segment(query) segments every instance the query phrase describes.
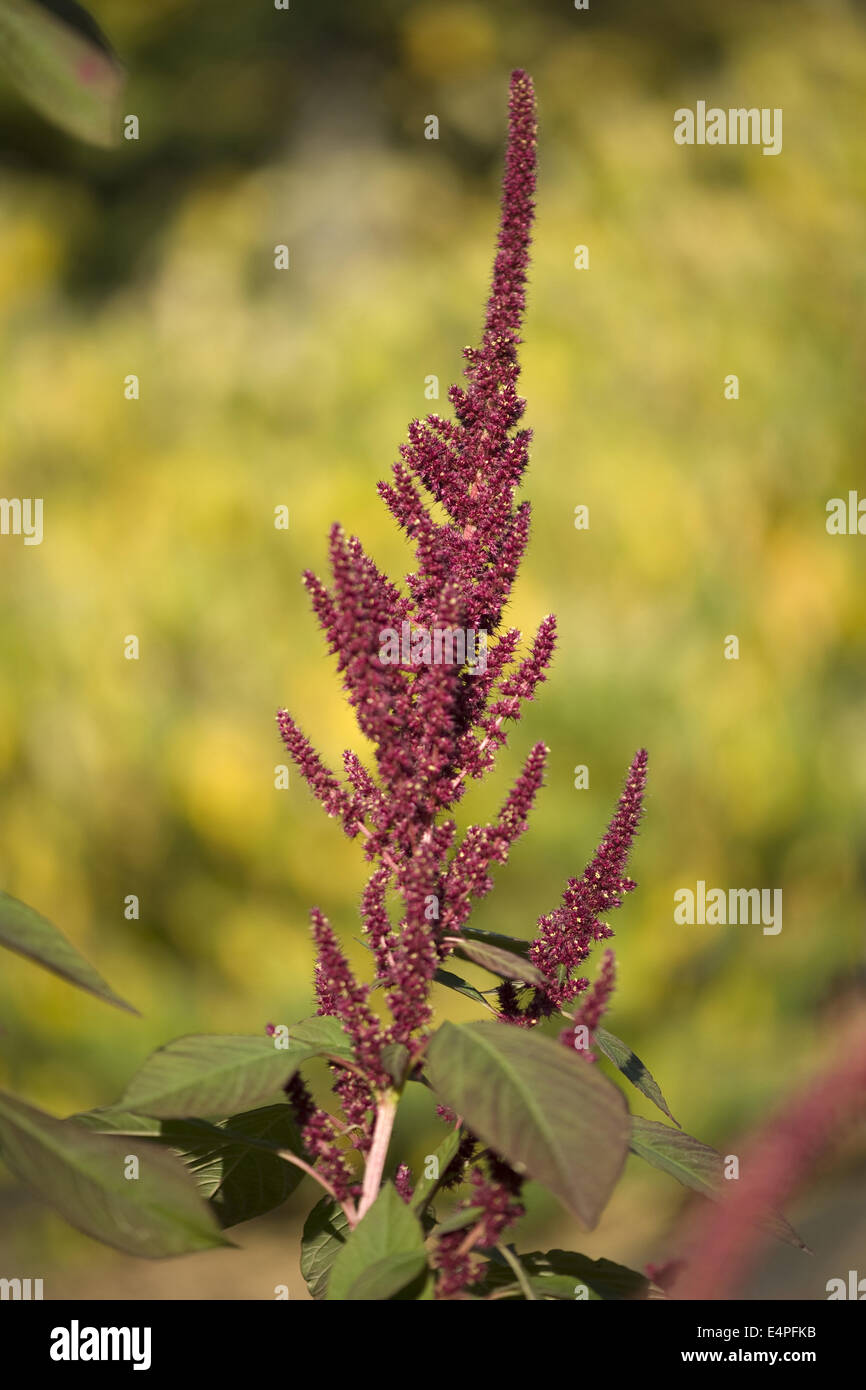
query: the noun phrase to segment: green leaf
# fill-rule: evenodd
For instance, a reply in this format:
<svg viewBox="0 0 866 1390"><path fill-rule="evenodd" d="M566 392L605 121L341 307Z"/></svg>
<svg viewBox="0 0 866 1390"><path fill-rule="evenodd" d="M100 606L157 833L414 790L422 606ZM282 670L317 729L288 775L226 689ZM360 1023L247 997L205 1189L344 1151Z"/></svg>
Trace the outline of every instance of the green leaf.
<svg viewBox="0 0 866 1390"><path fill-rule="evenodd" d="M603 1028L597 1028L594 1034L594 1041L602 1052L626 1077L636 1088L650 1100L678 1126L678 1122L672 1114L660 1089L649 1070L637 1055L627 1044Z"/></svg>
<svg viewBox="0 0 866 1390"><path fill-rule="evenodd" d="M527 956L531 944L529 940L521 939L498 933L466 926L461 929L461 937L464 941L470 941L500 949L522 956Z"/></svg>
<svg viewBox="0 0 866 1390"><path fill-rule="evenodd" d="M433 977L436 982L481 1004L489 1011L492 1007L484 995L474 986L458 975L439 967Z"/></svg>
<svg viewBox="0 0 866 1390"><path fill-rule="evenodd" d="M303 1180L304 1172L277 1155L283 1149L303 1157L303 1146L289 1107L283 1103L241 1113L215 1124L196 1118L161 1119L112 1110L94 1110L71 1118L92 1130L148 1139L173 1148L192 1171L204 1196L211 1203L223 1228L265 1213L282 1204Z"/></svg>
<svg viewBox="0 0 866 1390"><path fill-rule="evenodd" d="M82 139L101 146L116 145L120 136L120 99L126 75L91 19L75 5L78 14L72 20L52 14L35 0L0 0L0 69L32 107L66 131Z"/></svg>
<svg viewBox="0 0 866 1390"><path fill-rule="evenodd" d="M632 1116L631 1150L653 1166L671 1175L684 1185L709 1197L717 1197L723 1181L723 1160L718 1152L682 1131L654 1121Z"/></svg>
<svg viewBox="0 0 866 1390"><path fill-rule="evenodd" d="M424 1235L421 1225L401 1198L392 1183L387 1182L370 1209L351 1233L334 1260L326 1296L329 1301L367 1301L392 1299L417 1281L423 1286L427 1269Z"/></svg>
<svg viewBox="0 0 866 1390"><path fill-rule="evenodd" d="M74 1114L68 1119L97 1132L146 1138L162 1142L181 1151L188 1144L194 1144L215 1131L216 1127L206 1121L197 1119L160 1119L107 1108Z"/></svg>
<svg viewBox="0 0 866 1390"><path fill-rule="evenodd" d="M300 1268L313 1300L323 1300L326 1296L331 1269L338 1253L346 1243L349 1233L348 1221L343 1209L326 1196L318 1202L307 1218L303 1231Z"/></svg>
<svg viewBox="0 0 866 1390"><path fill-rule="evenodd" d="M416 1186L411 1203L411 1209L420 1214L433 1198L457 1153L463 1135L459 1126L455 1126L449 1132L431 1157L435 1158L436 1177L421 1177Z"/></svg>
<svg viewBox="0 0 866 1390"><path fill-rule="evenodd" d="M294 1192L305 1176L303 1171L261 1146L263 1140L272 1149L288 1150L300 1156L304 1150L289 1107L284 1104L265 1107L234 1116L214 1128L213 1133L185 1146L183 1152L184 1159L216 1213L220 1226L224 1229L267 1213L278 1207Z"/></svg>
<svg viewBox="0 0 866 1390"><path fill-rule="evenodd" d="M387 1301L396 1297L417 1281L421 1288L428 1272L425 1255L414 1252L395 1252L376 1260L365 1268L346 1294L342 1296L343 1301ZM413 1291L411 1298L418 1297Z"/></svg>
<svg viewBox="0 0 866 1390"><path fill-rule="evenodd" d="M95 970L57 928L33 909L5 893L0 893L0 945L32 960L64 979L108 1002L133 1013L138 1012L115 993Z"/></svg>
<svg viewBox="0 0 866 1390"><path fill-rule="evenodd" d="M94 1133L72 1120L59 1120L4 1094L0 1094L0 1143L5 1161L16 1175L78 1229L104 1243L131 1254L152 1258L175 1256L227 1244L212 1214L183 1165L174 1156L146 1143L137 1147L128 1137ZM138 1159L138 1178L125 1177L131 1153Z"/></svg>
<svg viewBox="0 0 866 1390"><path fill-rule="evenodd" d="M579 1253L553 1250L545 1253L533 1252L517 1256L533 1292L542 1298L575 1301L577 1285L586 1285L590 1300L622 1301L647 1299L650 1289L650 1281L638 1272L604 1259L593 1260ZM491 1262L487 1269L483 1285L484 1291L496 1292L499 1297L525 1298L524 1294L507 1265Z"/></svg>
<svg viewBox="0 0 866 1390"><path fill-rule="evenodd" d="M709 1198L717 1200L722 1196L725 1186L723 1158L718 1152L679 1129L673 1129L660 1123L632 1116L631 1151L650 1164L676 1178L679 1182ZM780 1213L769 1208L761 1217L759 1224L784 1242L801 1249L808 1249L794 1229Z"/></svg>
<svg viewBox="0 0 866 1390"><path fill-rule="evenodd" d="M307 1048L309 1056L324 1056L336 1061L354 1062L354 1054L352 1045L342 1024L338 1019L328 1016L312 1016L291 1026L289 1030L289 1046L301 1045Z"/></svg>
<svg viewBox="0 0 866 1390"><path fill-rule="evenodd" d="M153 1139L183 1151L211 1138L228 1136L265 1151L274 1151L284 1146L250 1132L241 1131L236 1134L230 1129L235 1116L213 1122L198 1118L158 1118L110 1108L101 1108L72 1115L70 1119L98 1132L119 1134ZM264 1116L279 1111L292 1114L284 1102L243 1113L240 1118L250 1115Z"/></svg>
<svg viewBox="0 0 866 1390"><path fill-rule="evenodd" d="M462 941L455 949L456 955L477 965L502 978L532 984L541 985L545 984L545 977L541 971L519 955L495 945L468 940Z"/></svg>
<svg viewBox="0 0 866 1390"><path fill-rule="evenodd" d="M321 1045L290 1041L287 1048L276 1047L271 1038L239 1035L194 1035L173 1041L153 1054L138 1071L113 1109L160 1117L200 1117L223 1116L272 1101L305 1060L320 1053Z"/></svg>
<svg viewBox="0 0 866 1390"><path fill-rule="evenodd" d="M561 1200L590 1230L597 1222L622 1169L629 1145L629 1119L622 1093L588 1062L557 1042L529 1031L498 1023L443 1024L428 1046L426 1068L432 1085L440 1100L465 1119L466 1126L506 1159L516 1171L538 1180Z"/></svg>
<svg viewBox="0 0 866 1390"><path fill-rule="evenodd" d="M453 1212L441 1222L437 1222L432 1232L437 1238L461 1229L477 1221L484 1214L485 1208L478 1206L467 1208Z"/></svg>

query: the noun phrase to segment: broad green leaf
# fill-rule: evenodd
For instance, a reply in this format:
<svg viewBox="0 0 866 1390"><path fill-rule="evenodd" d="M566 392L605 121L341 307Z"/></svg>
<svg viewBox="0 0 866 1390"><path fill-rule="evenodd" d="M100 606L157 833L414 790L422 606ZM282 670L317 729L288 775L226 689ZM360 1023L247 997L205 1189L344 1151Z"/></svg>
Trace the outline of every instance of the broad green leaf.
<svg viewBox="0 0 866 1390"><path fill-rule="evenodd" d="M417 1300L420 1295L427 1296L426 1283L429 1272L426 1263L426 1257L415 1252L400 1252L389 1254L373 1262L366 1267L343 1297L343 1301L386 1301L390 1299L399 1299L401 1295L407 1300Z"/></svg>
<svg viewBox="0 0 866 1390"><path fill-rule="evenodd" d="M383 1187L373 1205L351 1233L334 1260L326 1296L329 1301L370 1301L394 1298L417 1280L422 1282L427 1266L422 1226L389 1181Z"/></svg>
<svg viewBox="0 0 866 1390"><path fill-rule="evenodd" d="M433 1198L457 1153L463 1135L459 1126L455 1126L449 1132L431 1157L435 1159L434 1169L437 1176L422 1176L417 1183L411 1203L411 1209L420 1214Z"/></svg>
<svg viewBox="0 0 866 1390"><path fill-rule="evenodd" d="M216 1213L220 1225L223 1229L275 1210L293 1193L305 1176L302 1170L262 1147L263 1141L271 1148L303 1154L302 1144L289 1107L284 1104L265 1107L234 1116L214 1128L214 1134L184 1146L183 1158Z"/></svg>
<svg viewBox="0 0 866 1390"><path fill-rule="evenodd" d="M211 1202L224 1228L274 1209L287 1199L303 1179L305 1173L277 1155L283 1149L303 1156L303 1147L289 1107L284 1102L238 1114L216 1124L195 1118L161 1119L112 1110L95 1110L71 1117L75 1121L97 1131L148 1139L173 1148L194 1174L204 1196Z"/></svg>
<svg viewBox="0 0 866 1390"><path fill-rule="evenodd" d="M489 1010L492 1006L481 991L464 979L456 974L440 967L433 976L435 982L463 995L479 1003Z"/></svg>
<svg viewBox="0 0 866 1390"><path fill-rule="evenodd" d="M319 1046L290 1042L288 1048L277 1048L271 1038L239 1035L194 1035L173 1041L153 1054L132 1079L114 1109L159 1117L199 1117L224 1116L273 1101L304 1060L319 1053Z"/></svg>
<svg viewBox="0 0 866 1390"><path fill-rule="evenodd" d="M724 1161L718 1152L679 1129L673 1129L660 1123L632 1116L631 1151L653 1166L671 1175L684 1185L712 1199L718 1200L725 1190ZM768 1209L762 1216L759 1224L781 1240L802 1249L808 1248L781 1213Z"/></svg>
<svg viewBox="0 0 866 1390"><path fill-rule="evenodd" d="M82 139L101 146L115 145L120 137L120 98L125 82L125 74L91 18L77 6L63 7L71 12L58 17L35 0L0 0L0 70L34 108L61 128Z"/></svg>
<svg viewBox="0 0 866 1390"><path fill-rule="evenodd" d="M649 1279L637 1272L605 1259L593 1260L581 1254L559 1250L533 1252L517 1256L533 1291L541 1298L575 1301L579 1286L586 1286L590 1300L622 1301L647 1299L651 1287ZM506 1263L491 1262L486 1271L483 1287L485 1292L495 1292L500 1297L524 1298L523 1292L515 1281L513 1272Z"/></svg>
<svg viewBox="0 0 866 1390"><path fill-rule="evenodd" d="M723 1160L718 1152L682 1131L654 1121L632 1116L631 1150L650 1164L674 1177L684 1185L709 1197L717 1197L723 1181Z"/></svg>
<svg viewBox="0 0 866 1390"><path fill-rule="evenodd" d="M326 1196L319 1201L309 1214L303 1232L300 1268L313 1300L323 1300L326 1296L331 1269L338 1253L345 1244L349 1234L348 1220L343 1209Z"/></svg>
<svg viewBox="0 0 866 1390"><path fill-rule="evenodd" d="M53 924L33 909L5 893L0 893L0 945L34 961L64 979L108 1002L133 1013L138 1012L115 993L95 970Z"/></svg>
<svg viewBox="0 0 866 1390"><path fill-rule="evenodd" d="M214 1134L216 1126L199 1119L161 1119L108 1108L73 1114L69 1119L99 1133L113 1134L152 1139L182 1151L187 1144L199 1143L205 1136Z"/></svg>
<svg viewBox="0 0 866 1390"><path fill-rule="evenodd" d="M593 1035L595 1043L601 1051L626 1077L637 1089L649 1099L679 1127L675 1118L672 1114L660 1089L649 1070L633 1050L619 1038L602 1028L598 1028Z"/></svg>
<svg viewBox="0 0 866 1390"><path fill-rule="evenodd" d="M503 934L465 926L461 930L461 936L464 941L471 941L497 948L522 956L527 956L531 944L529 940L516 938Z"/></svg>
<svg viewBox="0 0 866 1390"><path fill-rule="evenodd" d="M352 1046L343 1026L338 1019L328 1016L312 1016L289 1027L289 1046L302 1045L308 1048L310 1056L324 1056L336 1061L352 1062L354 1058Z"/></svg>
<svg viewBox="0 0 866 1390"><path fill-rule="evenodd" d="M526 1030L499 1023L484 1022L459 1025L446 1022L434 1036L427 1050L426 1069L435 1093L488 1145L504 1157L517 1172L536 1179L558 1197L586 1227L594 1228L622 1169L629 1145L629 1118L622 1093L585 1060L560 1043Z"/></svg>
<svg viewBox="0 0 866 1390"><path fill-rule="evenodd" d="M177 1158L149 1143L137 1144L128 1137L93 1133L73 1120L59 1120L5 1094L0 1094L0 1146L4 1159L16 1175L78 1229L97 1240L131 1254L152 1258L175 1256L227 1244L208 1205L201 1199L194 1181ZM126 1178L130 1154L138 1159L138 1178Z"/></svg>
<svg viewBox="0 0 866 1390"><path fill-rule="evenodd" d="M466 940L454 949L456 955L477 965L502 978L529 984L543 985L546 979L541 971L521 956L492 944Z"/></svg>

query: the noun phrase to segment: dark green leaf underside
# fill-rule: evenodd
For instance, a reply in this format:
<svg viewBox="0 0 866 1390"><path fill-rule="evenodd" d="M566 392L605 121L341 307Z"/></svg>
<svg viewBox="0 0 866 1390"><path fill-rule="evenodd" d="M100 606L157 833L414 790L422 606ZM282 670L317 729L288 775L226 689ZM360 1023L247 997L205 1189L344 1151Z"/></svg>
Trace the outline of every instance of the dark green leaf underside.
<svg viewBox="0 0 866 1390"><path fill-rule="evenodd" d="M633 1050L624 1042L603 1028L598 1028L594 1034L594 1041L600 1050L622 1073L636 1088L650 1100L678 1126L678 1122L672 1114L658 1085L649 1070Z"/></svg>

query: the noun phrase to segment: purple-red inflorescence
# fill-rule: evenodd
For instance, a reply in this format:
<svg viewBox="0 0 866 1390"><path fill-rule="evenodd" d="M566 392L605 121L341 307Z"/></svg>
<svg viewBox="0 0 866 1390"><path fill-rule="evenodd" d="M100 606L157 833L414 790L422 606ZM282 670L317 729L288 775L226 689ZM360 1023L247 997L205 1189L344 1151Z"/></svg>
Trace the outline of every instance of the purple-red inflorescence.
<svg viewBox="0 0 866 1390"><path fill-rule="evenodd" d="M452 813L469 782L490 770L512 727L547 676L556 641L555 619L544 617L527 652L520 654L521 633L503 626L503 615L529 537L530 507L515 496L528 462L530 431L519 427L525 404L518 394L520 325L524 311L535 185L536 129L533 86L524 71L511 76L508 135L496 256L480 346L464 349L466 385L450 388L453 421L434 415L413 422L381 496L414 548L416 566L401 590L382 573L357 540L335 525L330 534L330 583L305 573L304 582L359 726L373 748L373 766L347 750L342 778L328 768L286 710L276 716L284 744L314 795L352 838L361 835L372 870L359 909L374 974L368 985L357 980L325 916L313 910L318 1012L339 1019L352 1042L357 1066L332 1065L352 1143L366 1153L371 1147L377 1099L393 1084L382 1054L406 1046L413 1065L431 1021L431 982L467 922L473 902L492 889L491 867L503 863L522 832L544 777L547 748L536 743L494 821L458 832ZM569 882L560 907L542 919L529 957L546 981L527 994L509 983L500 989L500 1017L527 1027L574 998L587 983L573 976L594 942L612 933L600 919L633 885L623 872L640 813L647 755L639 753L615 818L583 878ZM472 1271L471 1250L495 1243L519 1211L520 1178L489 1152L471 1174L471 1204L484 1210L470 1232L457 1232L441 1241L439 1297L464 1286ZM314 1106L301 1082L293 1080L288 1090L311 1156L341 1194L351 1186L348 1165L327 1117ZM396 1182L404 1198L411 1192L410 1173L401 1165ZM590 1002L600 1015L609 987L601 982ZM460 1148L459 1173L464 1173L476 1140ZM391 1018L382 1022L369 1001L382 998ZM451 634L438 648L430 634Z"/></svg>
<svg viewBox="0 0 866 1390"><path fill-rule="evenodd" d="M609 949L604 952L599 976L583 997L573 1016L572 1024L560 1034L560 1041L570 1048L575 1048L589 1061L597 1060L595 1055L584 1042L585 1036L591 1041L608 1006L615 983L616 967L614 952Z"/></svg>
<svg viewBox="0 0 866 1390"><path fill-rule="evenodd" d="M538 919L539 932L529 948L529 959L546 976L547 984L537 991L527 1010L531 1017L548 1015L586 988L589 982L572 974L588 956L593 943L613 936L613 930L601 917L622 904L624 894L633 890L636 885L624 872L642 813L647 771L647 752L641 749L635 756L616 811L593 859L580 877L569 880L559 907Z"/></svg>

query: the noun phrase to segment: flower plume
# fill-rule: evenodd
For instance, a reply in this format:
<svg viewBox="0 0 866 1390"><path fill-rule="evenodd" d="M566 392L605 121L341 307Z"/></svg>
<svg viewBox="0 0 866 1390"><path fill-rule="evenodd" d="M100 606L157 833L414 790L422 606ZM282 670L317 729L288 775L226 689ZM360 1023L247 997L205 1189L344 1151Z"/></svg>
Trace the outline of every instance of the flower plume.
<svg viewBox="0 0 866 1390"><path fill-rule="evenodd" d="M313 911L318 1012L339 1019L353 1045L356 1066L331 1063L347 1127L320 1113L299 1081L287 1090L313 1161L339 1194L354 1192L336 1135L340 1129L370 1162L381 1157L380 1125L396 1049L413 1065L426 1043L432 984L441 964L459 942L474 902L492 889L491 867L505 864L543 784L548 749L540 743L531 748L494 821L459 831L453 814L470 780L486 774L548 672L556 644L556 619L545 615L528 647L502 619L530 535L530 506L516 497L528 460L531 431L520 427L525 405L517 390L535 188L536 134L534 91L528 75L516 70L510 84L509 122L496 253L480 344L465 348L464 384L450 387L453 420L434 414L414 421L380 495L414 550L415 567L401 588L382 573L357 540L335 523L330 533L330 582L307 572L304 582L358 724L374 751L369 766L352 749L344 752L342 777L323 763L306 735L284 709L276 716L282 740L313 794L352 838L361 836L371 873L360 903L362 930L374 973L369 985L359 982L322 912ZM611 933L600 919L633 885L623 872L641 809L647 755L639 753L613 822L583 878L569 882L561 907L542 919L530 952L535 983L528 1007L511 981L499 990L501 1018L529 1027L586 987L571 974L594 942ZM466 1132L447 1175L449 1183L463 1177L472 1185L471 1206L483 1212L470 1228L442 1241L438 1258L439 1296L451 1296L474 1278L473 1250L492 1244L520 1214L520 1176ZM583 1012L590 1032L600 1017L613 984L612 954ZM467 657L468 641L436 644L415 639L431 633L483 637L484 663ZM402 1164L396 1178L405 1200L412 1191L411 1175ZM391 1017L381 1020L371 1004L378 999ZM372 1199L365 1182L361 1214Z"/></svg>

